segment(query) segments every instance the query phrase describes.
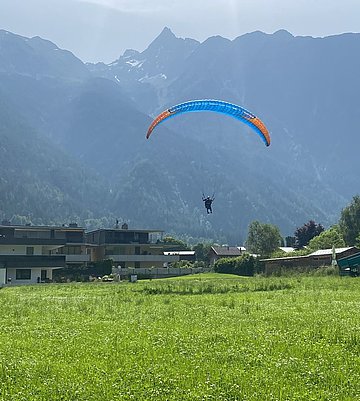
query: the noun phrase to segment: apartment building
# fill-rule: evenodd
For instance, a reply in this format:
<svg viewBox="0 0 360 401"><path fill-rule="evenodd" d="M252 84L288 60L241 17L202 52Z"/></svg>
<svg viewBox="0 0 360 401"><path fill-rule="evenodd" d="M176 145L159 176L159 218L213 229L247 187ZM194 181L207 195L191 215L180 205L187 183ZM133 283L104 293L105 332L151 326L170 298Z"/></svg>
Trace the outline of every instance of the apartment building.
<svg viewBox="0 0 360 401"><path fill-rule="evenodd" d="M170 254L164 254L165 250L174 248L171 244L162 243L163 231L159 230L137 230L129 229L125 223L121 228L109 229L99 229L86 233L86 242L91 251L91 261L100 261L108 259L113 260L116 267L127 268L138 268L167 267L169 263L174 262L179 260L179 255Z"/></svg>
<svg viewBox="0 0 360 401"><path fill-rule="evenodd" d="M174 245L162 242L163 230L128 229L127 224L111 229L98 229L86 233L84 228L78 227L76 223L59 226L50 226L12 225L8 222L3 222L0 226L0 285L7 284L28 284L49 282L53 279L53 270L76 265L82 266L94 262L100 262L104 260L112 260L115 267L130 268L137 268L168 267L171 262L175 262L181 260L181 252L172 252Z"/></svg>
<svg viewBox="0 0 360 401"><path fill-rule="evenodd" d="M66 256L59 251L67 246L71 247L80 241L84 242L84 230L77 227L72 227L34 226L28 225L22 226L12 225L4 220L0 226L0 284L10 283L19 284L25 284L51 281L53 270L62 268L66 266Z"/></svg>

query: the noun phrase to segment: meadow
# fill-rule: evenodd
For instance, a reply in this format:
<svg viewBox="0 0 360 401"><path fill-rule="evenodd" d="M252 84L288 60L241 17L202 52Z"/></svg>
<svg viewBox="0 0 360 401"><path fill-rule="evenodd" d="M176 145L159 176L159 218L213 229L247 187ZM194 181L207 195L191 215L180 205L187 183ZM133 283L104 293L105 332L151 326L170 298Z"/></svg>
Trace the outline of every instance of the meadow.
<svg viewBox="0 0 360 401"><path fill-rule="evenodd" d="M215 274L206 274L176 279L144 281L136 283L90 283L56 284L4 288L0 290L0 400L65 401L116 400L247 400L335 400L360 400L360 322L359 313L360 299L359 280L353 278L300 276L285 278L243 277Z"/></svg>

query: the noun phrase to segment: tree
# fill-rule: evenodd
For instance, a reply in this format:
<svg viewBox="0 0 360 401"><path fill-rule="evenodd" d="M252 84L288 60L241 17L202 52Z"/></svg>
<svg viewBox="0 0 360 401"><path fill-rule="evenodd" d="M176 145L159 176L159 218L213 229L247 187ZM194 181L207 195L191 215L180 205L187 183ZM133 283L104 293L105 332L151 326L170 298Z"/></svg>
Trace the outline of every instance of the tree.
<svg viewBox="0 0 360 401"><path fill-rule="evenodd" d="M358 248L360 248L360 233L356 238L355 246Z"/></svg>
<svg viewBox="0 0 360 401"><path fill-rule="evenodd" d="M170 236L165 236L163 239L163 243L166 244L170 245L174 245L174 250L178 250L179 249L184 250L188 250L189 248L188 244L187 244L183 241Z"/></svg>
<svg viewBox="0 0 360 401"><path fill-rule="evenodd" d="M248 232L248 236L246 241L246 245L247 251L264 256L268 256L276 249L281 245L282 237L279 228L276 226L269 224L260 223L259 221L255 221L250 224Z"/></svg>
<svg viewBox="0 0 360 401"><path fill-rule="evenodd" d="M288 247L295 247L295 242L296 240L294 236L287 236L285 239L285 246Z"/></svg>
<svg viewBox="0 0 360 401"><path fill-rule="evenodd" d="M212 245L208 243L202 244L204 243L199 243L192 247L195 252L196 261L200 261L204 262L208 264L210 263L210 255L211 247Z"/></svg>
<svg viewBox="0 0 360 401"><path fill-rule="evenodd" d="M339 228L339 226L334 226L322 232L317 236L313 238L309 241L308 248L314 251L321 249L331 249L333 246L338 247L344 247L345 243Z"/></svg>
<svg viewBox="0 0 360 401"><path fill-rule="evenodd" d="M310 240L318 235L322 232L324 231L324 227L320 224L315 223L315 221L311 220L307 223L306 223L302 226L297 228L294 233L295 237L295 245L298 249L302 248L308 244Z"/></svg>
<svg viewBox="0 0 360 401"><path fill-rule="evenodd" d="M346 207L342 210L339 222L339 226L345 242L347 245L352 246L357 243L356 239L360 234L360 195L355 195L352 200L349 206Z"/></svg>

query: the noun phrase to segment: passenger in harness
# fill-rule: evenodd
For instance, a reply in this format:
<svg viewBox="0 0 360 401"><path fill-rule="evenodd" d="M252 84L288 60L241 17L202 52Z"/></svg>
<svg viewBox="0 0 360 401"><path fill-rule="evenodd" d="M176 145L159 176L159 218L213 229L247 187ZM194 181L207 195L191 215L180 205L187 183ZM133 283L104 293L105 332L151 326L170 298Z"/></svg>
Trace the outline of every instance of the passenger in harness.
<svg viewBox="0 0 360 401"><path fill-rule="evenodd" d="M213 197L208 196L206 197L203 195L202 199L204 202L205 207L207 211L207 214L212 213L212 202L213 202L215 198Z"/></svg>

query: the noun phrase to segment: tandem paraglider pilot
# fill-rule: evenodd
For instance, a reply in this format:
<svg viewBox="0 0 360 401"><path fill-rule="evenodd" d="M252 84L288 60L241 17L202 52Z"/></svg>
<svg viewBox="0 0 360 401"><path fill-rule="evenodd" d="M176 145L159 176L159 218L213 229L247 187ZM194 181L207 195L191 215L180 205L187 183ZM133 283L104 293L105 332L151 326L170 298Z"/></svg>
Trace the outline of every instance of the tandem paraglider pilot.
<svg viewBox="0 0 360 401"><path fill-rule="evenodd" d="M203 196L202 200L204 201L205 209L206 207L207 214L212 213L212 204L214 200L214 197L206 196L208 197Z"/></svg>

